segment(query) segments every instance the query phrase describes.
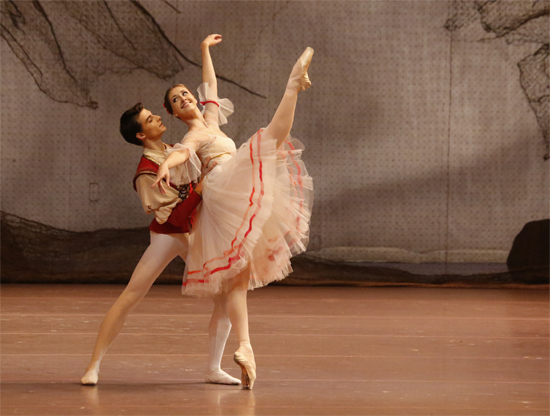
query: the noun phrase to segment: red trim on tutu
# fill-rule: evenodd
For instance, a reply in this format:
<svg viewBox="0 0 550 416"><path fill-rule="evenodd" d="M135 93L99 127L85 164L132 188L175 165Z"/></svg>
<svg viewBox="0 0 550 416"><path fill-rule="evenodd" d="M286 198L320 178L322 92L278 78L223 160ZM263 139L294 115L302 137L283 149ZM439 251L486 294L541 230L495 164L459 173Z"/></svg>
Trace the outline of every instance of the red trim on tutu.
<svg viewBox="0 0 550 416"><path fill-rule="evenodd" d="M183 284L184 287L191 283L205 283L209 282L208 276L217 272L230 269L234 262L240 258L242 253L242 249L253 227L253 222L256 216L262 207L261 202L265 193L263 178L263 163L260 155L261 135L261 130L257 132L257 151L260 185L260 190L255 211L248 222L249 226L240 243L235 245L242 227L246 224L246 219L254 203L253 199L256 192L256 187L254 167L254 161L253 140L250 141L250 158L252 166L252 189L249 199L249 204L243 217L241 224L236 230L235 237L231 243L231 248L224 252L223 256L207 260L203 265L202 269L190 271L186 275L190 275L203 272L203 278L188 278ZM294 189L294 196L300 199L299 213L302 214L304 209L303 201L304 197L302 175L302 169L293 154L296 149L289 140L287 143L291 151L284 152L280 152L281 156L289 155L292 162L296 169L295 179L289 169L289 177ZM287 231L284 235L268 240L276 248L268 248L266 253L267 257L270 261L275 261L275 257L280 254L284 246L278 242L285 239L288 235L293 233L293 231ZM207 265L215 261L227 259L227 264L218 267L212 270L208 270ZM299 239L297 235L291 242L287 243L288 247L292 247ZM299 233L299 226L301 219L300 214L296 219L296 229Z"/></svg>
<svg viewBox="0 0 550 416"><path fill-rule="evenodd" d="M231 268L232 264L241 257L242 249L253 227L253 223L254 219L262 207L261 202L265 193L263 179L263 164L260 153L261 147L261 132L257 131L257 142L258 148L257 153L259 170L260 186L260 190L258 199L256 203L256 209L249 221L249 227L243 237L242 241L235 247L235 243L238 239L238 235L243 226L246 222L246 218L251 208L254 204L253 197L256 192L256 188L254 166L254 158L253 141L250 142L250 158L252 166L252 191L249 197L249 205L243 217L241 224L235 233L235 237L231 243L231 248L225 252L223 256L211 259L205 262L201 270L188 271L187 275L203 272L205 276ZM227 265L221 266L216 268L211 271L207 269L206 265L214 261L226 259L227 257ZM189 281L197 283L204 283L206 280L198 279L188 279L183 284L185 287ZM235 251L235 255L231 256Z"/></svg>
<svg viewBox="0 0 550 416"><path fill-rule="evenodd" d="M290 181L294 186L294 193L296 197L298 197L298 193L296 189L298 185L300 195L300 213L303 213L303 202L304 198L303 191L303 187L301 167L292 154L292 152L286 152L289 155L297 170L297 178L298 184L296 182L293 178L291 172L289 172L289 177ZM272 242L281 239L285 238L292 231L288 231L281 237L277 237L268 241ZM296 219L296 229L299 229L299 224L301 219L299 215ZM288 245L290 247L295 244L298 239L296 236ZM292 151L296 150L290 141L286 142ZM285 152L281 150L280 154L284 156ZM279 252L279 248L275 250Z"/></svg>

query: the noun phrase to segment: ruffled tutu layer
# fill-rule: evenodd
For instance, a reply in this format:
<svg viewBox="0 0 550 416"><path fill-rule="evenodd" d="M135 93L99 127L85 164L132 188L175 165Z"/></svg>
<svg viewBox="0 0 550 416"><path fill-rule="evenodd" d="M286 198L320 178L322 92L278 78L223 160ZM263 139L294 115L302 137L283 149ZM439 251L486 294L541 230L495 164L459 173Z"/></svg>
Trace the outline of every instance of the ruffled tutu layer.
<svg viewBox="0 0 550 416"><path fill-rule="evenodd" d="M250 277L249 284L250 290L284 278L292 271L290 260L292 256L305 251L308 242L309 226L313 200L313 183L300 157L304 147L300 141L289 137L280 148L276 149L276 140L268 135L267 130L261 129L237 150L234 156L225 155L217 158L218 164L203 180L203 201L196 212L190 237L190 244L183 284L183 293L192 296L211 296L220 292L225 281L246 270Z"/></svg>

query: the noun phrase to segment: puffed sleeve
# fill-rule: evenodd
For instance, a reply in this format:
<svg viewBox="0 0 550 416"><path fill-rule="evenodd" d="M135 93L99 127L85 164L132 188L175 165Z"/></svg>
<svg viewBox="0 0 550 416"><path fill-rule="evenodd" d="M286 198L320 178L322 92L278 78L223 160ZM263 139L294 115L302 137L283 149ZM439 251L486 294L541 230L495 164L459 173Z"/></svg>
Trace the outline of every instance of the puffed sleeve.
<svg viewBox="0 0 550 416"><path fill-rule="evenodd" d="M171 153L176 151L181 152L188 152L189 156L188 160L182 164L170 169L170 174L171 180L177 187L183 184L187 184L198 181L201 175L201 162L196 152L200 144L198 140L190 139L186 139L181 143L177 144L172 147L166 149L165 153L168 157Z"/></svg>
<svg viewBox="0 0 550 416"><path fill-rule="evenodd" d="M221 99L213 92L208 83L203 83L198 88L199 101L203 107L202 113L208 125L211 123L217 126L222 125L227 123L227 119L234 111L234 105L228 98ZM217 103L217 105L212 103L206 103L209 101Z"/></svg>
<svg viewBox="0 0 550 416"><path fill-rule="evenodd" d="M171 214L173 209L176 207L181 200L178 195L178 191L170 187L165 187L167 192L166 194L162 194L157 187L151 188L157 176L150 174L141 174L136 180L136 188L144 210L147 214L154 213L155 218L159 224L165 223Z"/></svg>

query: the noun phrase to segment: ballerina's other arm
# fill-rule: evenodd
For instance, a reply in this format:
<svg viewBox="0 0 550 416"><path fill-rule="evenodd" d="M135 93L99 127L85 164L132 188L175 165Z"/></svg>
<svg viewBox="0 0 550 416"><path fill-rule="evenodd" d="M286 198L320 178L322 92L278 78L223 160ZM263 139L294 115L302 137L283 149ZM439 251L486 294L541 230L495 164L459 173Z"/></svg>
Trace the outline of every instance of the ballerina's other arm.
<svg viewBox="0 0 550 416"><path fill-rule="evenodd" d="M189 149L183 149L181 150L172 152L165 161L165 162L160 165L157 174L156 180L151 187L158 186L162 194L166 194L162 180L164 179L167 185L170 186L170 176L169 169L182 164L186 162L189 158Z"/></svg>
<svg viewBox="0 0 550 416"><path fill-rule="evenodd" d="M184 149L173 151L168 157L164 163L159 166L156 179L151 188L158 186L162 194L166 194L162 181L164 178L166 184L170 185L170 174L169 169L184 163L189 159L189 150L184 148ZM216 166L218 162L210 163L212 157L208 157L201 161L200 180L194 191L202 197L202 181L207 174ZM195 143L191 141L188 145L194 148Z"/></svg>

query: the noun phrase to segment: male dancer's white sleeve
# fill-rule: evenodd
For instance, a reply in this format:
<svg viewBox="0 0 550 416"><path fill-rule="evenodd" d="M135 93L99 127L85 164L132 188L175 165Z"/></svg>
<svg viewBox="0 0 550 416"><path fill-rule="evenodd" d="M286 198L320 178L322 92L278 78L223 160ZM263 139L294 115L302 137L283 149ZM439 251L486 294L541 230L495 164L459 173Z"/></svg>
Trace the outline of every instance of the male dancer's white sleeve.
<svg viewBox="0 0 550 416"><path fill-rule="evenodd" d="M177 190L171 187L165 187L167 194L162 194L157 187L151 188L156 178L154 175L146 174L141 174L136 180L136 187L143 209L147 214L154 213L156 219L159 224L163 224L167 221L173 210L181 201Z"/></svg>

